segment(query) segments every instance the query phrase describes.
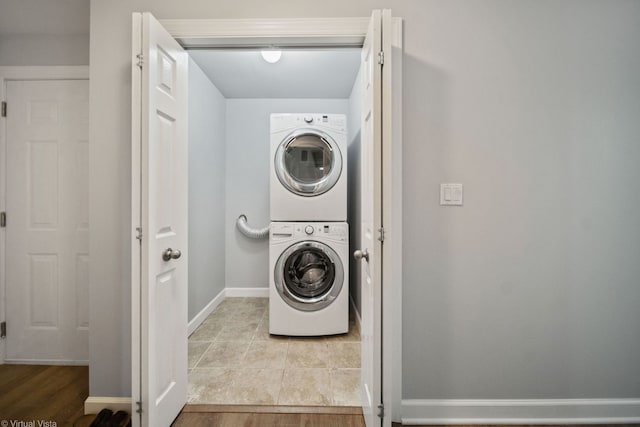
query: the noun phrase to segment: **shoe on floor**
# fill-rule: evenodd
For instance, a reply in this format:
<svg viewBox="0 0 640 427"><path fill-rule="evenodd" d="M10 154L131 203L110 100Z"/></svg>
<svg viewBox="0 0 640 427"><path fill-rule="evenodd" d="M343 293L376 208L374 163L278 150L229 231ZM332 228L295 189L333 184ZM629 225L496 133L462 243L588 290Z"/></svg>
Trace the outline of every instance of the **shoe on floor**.
<svg viewBox="0 0 640 427"><path fill-rule="evenodd" d="M97 415L93 422L91 423L89 427L105 427L108 425L107 423L111 418L113 415L113 411L105 408L100 411Z"/></svg>
<svg viewBox="0 0 640 427"><path fill-rule="evenodd" d="M125 427L130 424L130 418L129 414L125 411L122 411L122 410L117 412L112 416L108 422L108 427Z"/></svg>

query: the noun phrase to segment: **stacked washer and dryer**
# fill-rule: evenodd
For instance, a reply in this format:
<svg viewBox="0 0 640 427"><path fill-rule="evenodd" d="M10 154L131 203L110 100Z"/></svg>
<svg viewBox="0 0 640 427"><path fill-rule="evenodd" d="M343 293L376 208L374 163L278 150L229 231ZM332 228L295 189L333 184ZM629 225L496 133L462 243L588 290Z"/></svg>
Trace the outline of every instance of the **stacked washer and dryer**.
<svg viewBox="0 0 640 427"><path fill-rule="evenodd" d="M270 120L271 169L270 174L270 213L269 266L270 270L269 313L269 330L271 334L297 336L310 336L348 333L349 288L348 283L348 258L349 246L347 214L346 116L336 114L272 114Z"/></svg>

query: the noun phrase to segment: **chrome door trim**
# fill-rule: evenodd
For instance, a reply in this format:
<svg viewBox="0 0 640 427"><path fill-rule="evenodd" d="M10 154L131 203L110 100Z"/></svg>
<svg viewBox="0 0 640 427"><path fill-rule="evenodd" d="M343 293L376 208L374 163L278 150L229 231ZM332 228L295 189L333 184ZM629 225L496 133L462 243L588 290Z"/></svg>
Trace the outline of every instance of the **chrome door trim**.
<svg viewBox="0 0 640 427"><path fill-rule="evenodd" d="M326 244L317 241L309 240L305 240L294 244L290 246L279 256L274 268L274 273L275 287L278 293L287 304L292 307L302 311L318 311L330 305L339 295L344 283L344 268L339 256L331 247ZM308 298L303 298L292 293L284 284L284 265L287 259L296 251L305 248L314 248L323 252L335 266L335 274L334 281L329 291L320 296Z"/></svg>
<svg viewBox="0 0 640 427"><path fill-rule="evenodd" d="M336 183L339 179L342 172L342 154L335 140L327 133L316 129L300 128L288 135L279 145L274 158L275 170L277 176L282 185L290 191L295 194L306 197L311 197L320 195L330 190ZM285 151L296 138L307 135L316 136L325 142L331 151L332 155L331 169L326 176L314 183L302 183L291 176L287 171L284 158Z"/></svg>

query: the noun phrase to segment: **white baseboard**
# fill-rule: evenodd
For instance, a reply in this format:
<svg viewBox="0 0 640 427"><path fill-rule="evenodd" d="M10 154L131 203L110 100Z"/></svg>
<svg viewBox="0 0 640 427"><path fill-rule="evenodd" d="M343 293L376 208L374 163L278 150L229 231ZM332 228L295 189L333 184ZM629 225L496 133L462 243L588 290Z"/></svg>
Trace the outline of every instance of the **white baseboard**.
<svg viewBox="0 0 640 427"><path fill-rule="evenodd" d="M67 366L89 366L89 360L54 360L32 359L5 359L4 363L8 364L19 365L44 365Z"/></svg>
<svg viewBox="0 0 640 427"><path fill-rule="evenodd" d="M640 399L551 399L459 400L455 399L435 400L410 399L402 401L402 425L484 424L590 424L635 423L640 422Z"/></svg>
<svg viewBox="0 0 640 427"><path fill-rule="evenodd" d="M225 297L250 297L269 298L269 288L267 287L241 288L233 287L225 287Z"/></svg>
<svg viewBox="0 0 640 427"><path fill-rule="evenodd" d="M131 414L132 408L132 399L127 397L94 397L90 396L85 400L84 407L84 415L99 413L102 409L109 409L114 412L121 410L125 411Z"/></svg>
<svg viewBox="0 0 640 427"><path fill-rule="evenodd" d="M225 298L225 289L222 289L220 293L217 295L188 323L188 335L191 335L197 328L212 312Z"/></svg>

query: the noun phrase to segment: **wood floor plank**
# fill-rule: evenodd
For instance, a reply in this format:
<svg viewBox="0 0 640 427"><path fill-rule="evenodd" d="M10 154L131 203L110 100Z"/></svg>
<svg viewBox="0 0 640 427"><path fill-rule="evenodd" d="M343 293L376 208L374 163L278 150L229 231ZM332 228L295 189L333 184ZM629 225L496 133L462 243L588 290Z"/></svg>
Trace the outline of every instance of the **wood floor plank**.
<svg viewBox="0 0 640 427"><path fill-rule="evenodd" d="M0 392L2 392L0 395L4 395L4 392L11 390L29 380L40 372L45 370L48 366L34 365L14 365L4 364L0 366Z"/></svg>
<svg viewBox="0 0 640 427"><path fill-rule="evenodd" d="M283 414L287 413L292 414L322 414L355 415L362 415L362 408L349 406L301 406L269 405L225 405L203 404L187 404L182 411L184 413L195 413L199 412L218 413L276 413Z"/></svg>
<svg viewBox="0 0 640 427"><path fill-rule="evenodd" d="M59 427L72 427L75 420L82 416L84 411L84 402L88 395L88 366L55 366L33 365L0 365L0 413L4 419L23 421L55 421Z"/></svg>
<svg viewBox="0 0 640 427"><path fill-rule="evenodd" d="M221 427L365 427L362 415L307 414L239 413L193 413L181 413L171 426L176 427L206 427L212 426Z"/></svg>

